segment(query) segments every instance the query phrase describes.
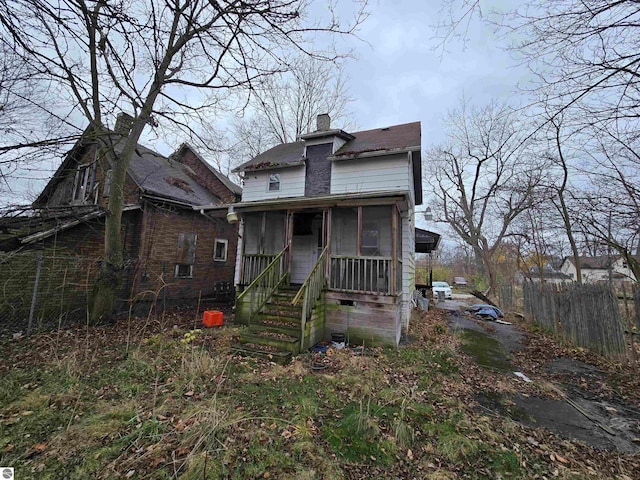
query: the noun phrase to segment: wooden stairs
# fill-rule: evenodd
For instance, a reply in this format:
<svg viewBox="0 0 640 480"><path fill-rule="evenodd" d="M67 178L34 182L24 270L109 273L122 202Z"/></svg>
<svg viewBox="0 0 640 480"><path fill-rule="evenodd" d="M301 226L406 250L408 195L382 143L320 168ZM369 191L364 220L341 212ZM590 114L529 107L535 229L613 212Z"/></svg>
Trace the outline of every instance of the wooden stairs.
<svg viewBox="0 0 640 480"><path fill-rule="evenodd" d="M242 333L238 343L231 348L233 352L249 356L268 359L277 363L286 364L292 357L300 352L302 306L300 301L295 307L290 304L299 290L295 287L285 287L279 289L257 315L256 319L252 321L247 330Z"/></svg>

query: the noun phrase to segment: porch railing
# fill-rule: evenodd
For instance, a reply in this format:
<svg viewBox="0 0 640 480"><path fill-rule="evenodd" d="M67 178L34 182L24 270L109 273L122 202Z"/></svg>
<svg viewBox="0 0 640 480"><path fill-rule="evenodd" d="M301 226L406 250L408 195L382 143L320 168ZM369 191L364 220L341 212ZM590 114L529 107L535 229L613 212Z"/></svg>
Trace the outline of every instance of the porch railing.
<svg viewBox="0 0 640 480"><path fill-rule="evenodd" d="M254 281L273 261L278 256L277 252L272 254L243 254L243 260L240 281L241 285L247 285Z"/></svg>
<svg viewBox="0 0 640 480"><path fill-rule="evenodd" d="M319 257L315 265L298 292L292 301L292 305L297 305L302 298L303 300L303 305L301 317L301 342L304 343L306 323L310 317L316 302L327 283L325 274L326 268L328 247L325 247ZM301 344L301 349L307 348Z"/></svg>
<svg viewBox="0 0 640 480"><path fill-rule="evenodd" d="M363 257L331 256L330 261L330 278L329 287L333 290L374 294L385 294L389 295L395 293L392 283L391 271L392 257Z"/></svg>
<svg viewBox="0 0 640 480"><path fill-rule="evenodd" d="M279 286L287 277L289 270L288 262L289 258L288 252L289 246L288 244L266 267L237 297L237 302L247 303L249 307L249 324L268 301Z"/></svg>

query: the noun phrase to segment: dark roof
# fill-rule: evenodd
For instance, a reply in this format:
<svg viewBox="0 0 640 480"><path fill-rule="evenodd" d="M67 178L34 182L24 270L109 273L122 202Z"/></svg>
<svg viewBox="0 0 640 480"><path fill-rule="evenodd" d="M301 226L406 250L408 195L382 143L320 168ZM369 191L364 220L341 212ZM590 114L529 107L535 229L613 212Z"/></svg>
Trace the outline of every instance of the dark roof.
<svg viewBox="0 0 640 480"><path fill-rule="evenodd" d="M401 151L410 149L419 151L421 144L421 131L420 122L414 122L358 132L350 134L353 138L346 143L332 155L334 159L339 160L350 158L364 153ZM287 166L300 165L305 160L303 156L304 150L304 140L276 146L260 154L251 160L237 167L234 172L250 170L257 170ZM333 136L342 131L330 130L325 133L329 136ZM319 131L312 134L315 138L321 136Z"/></svg>
<svg viewBox="0 0 640 480"><path fill-rule="evenodd" d="M135 182L145 193L158 196L192 205L206 205L223 203L218 197L202 186L195 180L195 174L191 168L179 162L163 156L145 147L138 145L128 167L128 172ZM114 147L117 154L121 152L125 142L121 141Z"/></svg>
<svg viewBox="0 0 640 480"><path fill-rule="evenodd" d="M580 256L579 258L581 269L602 269L600 270L608 269L611 264L621 257L619 254L609 256L609 255L596 256L592 257L586 256ZM574 264L572 255L564 258ZM633 257L640 261L640 256L634 255Z"/></svg>
<svg viewBox="0 0 640 480"><path fill-rule="evenodd" d="M235 168L233 171L238 172L248 170L256 170L281 167L286 166L302 165L304 160L303 154L304 152L304 141L281 144L270 149L258 155L251 160Z"/></svg>
<svg viewBox="0 0 640 480"><path fill-rule="evenodd" d="M190 205L211 205L223 203L220 198L199 184L196 180L196 175L190 167L179 162L166 157L144 146L137 144L127 170L129 174L144 194ZM84 149L89 147L96 141L88 135L81 138L67 154L63 162L49 182L33 204L35 206L41 206L45 204L49 195L53 192L58 181L63 177L69 168L75 168L74 162L77 157L81 155ZM126 137L109 131L106 136L102 138L106 143L113 145L113 150L116 155L120 154L125 146Z"/></svg>
<svg viewBox="0 0 640 480"><path fill-rule="evenodd" d="M354 138L343 145L334 155L335 157L348 156L377 151L402 150L421 146L421 131L420 122L409 123L363 131L352 134Z"/></svg>
<svg viewBox="0 0 640 480"><path fill-rule="evenodd" d="M225 175L221 172L215 168L196 151L197 150L186 142L181 145L177 151L172 154L169 158L173 158L179 152L184 149L189 149L214 176L219 180L233 193L237 195L242 195L242 188L238 185L233 182Z"/></svg>
<svg viewBox="0 0 640 480"><path fill-rule="evenodd" d="M429 231L417 228L415 228L415 251L418 253L429 253L437 249L441 237L439 234Z"/></svg>

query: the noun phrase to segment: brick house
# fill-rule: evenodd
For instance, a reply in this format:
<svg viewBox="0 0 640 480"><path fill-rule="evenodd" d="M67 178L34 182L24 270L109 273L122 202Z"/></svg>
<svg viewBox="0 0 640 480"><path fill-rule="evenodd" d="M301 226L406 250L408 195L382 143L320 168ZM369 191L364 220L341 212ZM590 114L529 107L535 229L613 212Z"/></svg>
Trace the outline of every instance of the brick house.
<svg viewBox="0 0 640 480"><path fill-rule="evenodd" d="M236 321L250 326L241 338L245 351L253 354L288 357L336 334L355 344L398 345L403 328L408 326L413 292L415 288L415 263L416 241L414 223L414 206L422 203L421 150L421 128L418 122L351 133L331 128L329 115L319 115L316 131L301 136L298 141L276 146L237 168L244 179L242 201L234 205L231 215L241 223L235 282L239 293L236 302ZM421 242L421 251L430 251L436 244Z"/></svg>
<svg viewBox="0 0 640 480"><path fill-rule="evenodd" d="M237 226L226 222L227 205L240 199L241 189L209 164L189 144L184 144L167 158L141 145L137 146L127 171L125 190L125 205L122 218L122 240L127 273L120 298L150 299L160 294L163 300L184 300L228 295L233 282L237 244ZM104 220L111 188L110 176L114 158L121 150L125 136L127 117L120 115L114 131L95 137L86 132L66 156L52 178L32 205L30 214L0 220L0 251L5 262L25 251L38 251L45 256L90 259L95 267L104 253Z"/></svg>

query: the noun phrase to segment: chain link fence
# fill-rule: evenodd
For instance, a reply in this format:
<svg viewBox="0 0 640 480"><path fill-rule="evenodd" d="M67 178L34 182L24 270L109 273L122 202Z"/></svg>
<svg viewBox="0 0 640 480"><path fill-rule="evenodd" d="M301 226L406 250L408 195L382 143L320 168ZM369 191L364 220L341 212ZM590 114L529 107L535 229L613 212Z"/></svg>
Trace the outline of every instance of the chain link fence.
<svg viewBox="0 0 640 480"><path fill-rule="evenodd" d="M40 331L51 331L87 321L89 303L100 266L100 259L75 256L44 255L39 252L21 252L0 255L0 336L15 334L27 335ZM193 306L202 302L203 307L231 303L236 296L231 282L209 282L205 291L194 289L190 281L179 283L174 280L173 265L152 261L142 265L132 262L126 264L121 289L117 292L116 311L120 313L148 314L151 308L158 315L175 306ZM133 296L131 287L136 281L139 292ZM203 270L207 265L194 264L193 268Z"/></svg>

